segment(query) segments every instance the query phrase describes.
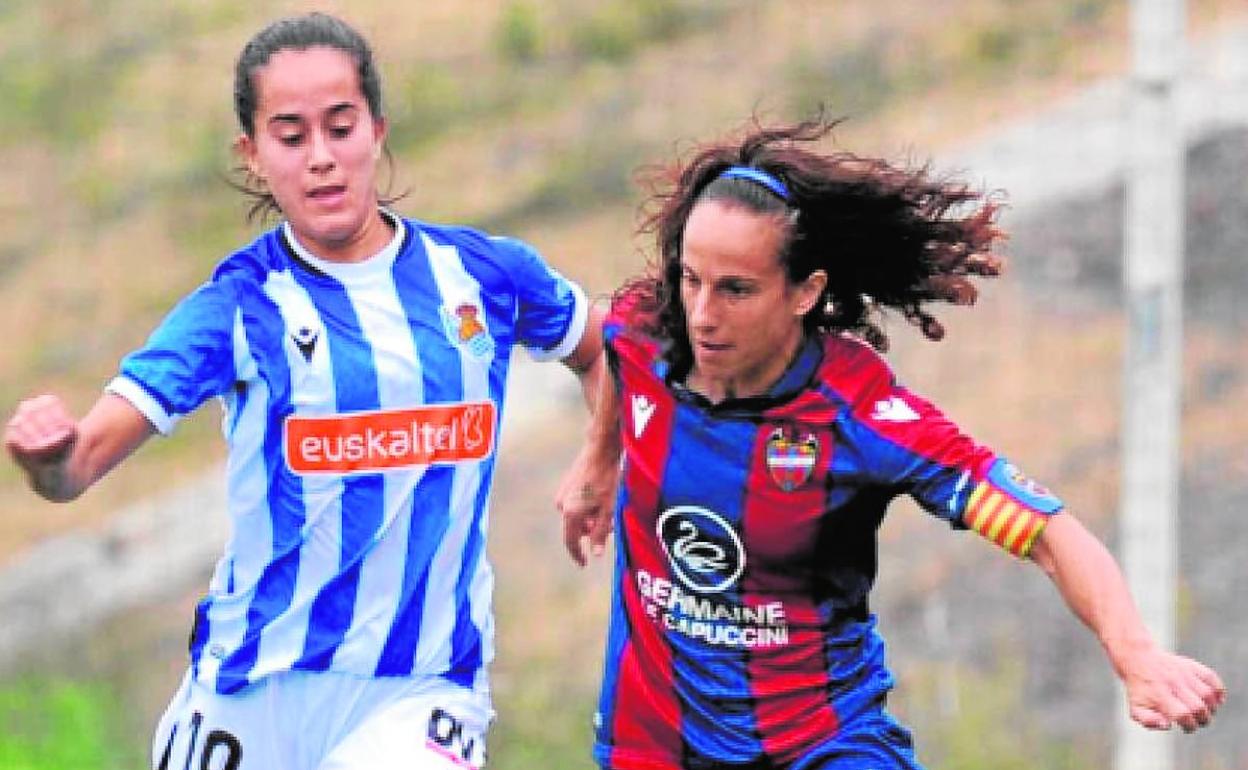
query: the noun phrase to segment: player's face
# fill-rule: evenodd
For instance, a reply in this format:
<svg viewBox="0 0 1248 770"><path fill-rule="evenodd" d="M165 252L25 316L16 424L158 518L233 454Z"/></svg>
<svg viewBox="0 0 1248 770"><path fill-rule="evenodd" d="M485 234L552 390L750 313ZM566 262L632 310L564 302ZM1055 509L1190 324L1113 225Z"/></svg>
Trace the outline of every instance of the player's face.
<svg viewBox="0 0 1248 770"><path fill-rule="evenodd" d="M790 281L778 257L788 230L784 220L774 215L760 214L730 202L711 200L696 204L685 225L681 253L682 273L680 289L694 361L689 384L713 400L762 394L782 375L802 340L802 317L818 300L827 276L819 270L797 285Z"/></svg>
<svg viewBox="0 0 1248 770"><path fill-rule="evenodd" d="M373 118L361 90L353 58L343 51L327 47L314 47L304 50L285 49L271 56L267 64L257 69L253 76L257 97L254 137L241 136L238 145L252 173L263 180L302 243L320 257L342 261L364 259L382 248L390 235L377 211L376 170L386 130L385 120Z"/></svg>

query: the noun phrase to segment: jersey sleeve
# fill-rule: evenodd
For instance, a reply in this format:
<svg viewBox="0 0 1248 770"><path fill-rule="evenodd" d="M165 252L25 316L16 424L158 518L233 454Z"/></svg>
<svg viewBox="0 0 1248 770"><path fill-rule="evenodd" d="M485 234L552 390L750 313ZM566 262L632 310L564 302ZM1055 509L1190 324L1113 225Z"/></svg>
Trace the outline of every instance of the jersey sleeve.
<svg viewBox="0 0 1248 770"><path fill-rule="evenodd" d="M1050 516L1063 508L1061 501L992 450L974 441L933 405L900 385L881 361L865 376L866 384L852 406L852 422L859 435L855 444L870 455L864 465L874 477L871 481L909 494L926 510L958 528L969 528L1018 557L1026 556Z"/></svg>
<svg viewBox="0 0 1248 770"><path fill-rule="evenodd" d="M209 398L227 392L235 380L231 343L236 306L221 283L208 283L185 298L165 317L143 346L122 359L119 373L106 387L107 391L123 397L138 409L161 434L169 434L180 418L191 412Z"/></svg>
<svg viewBox="0 0 1248 770"><path fill-rule="evenodd" d="M491 239L515 285L518 300L516 329L517 339L527 349L534 360L543 361L562 359L571 354L580 342L588 320L588 301L582 289L547 264L534 248L516 239L497 237Z"/></svg>
<svg viewBox="0 0 1248 770"><path fill-rule="evenodd" d="M603 321L603 337L608 363L613 373L619 380L621 368L626 360L632 365L648 370L661 366L661 344L645 330L654 326L655 311L644 291L635 287L615 295Z"/></svg>

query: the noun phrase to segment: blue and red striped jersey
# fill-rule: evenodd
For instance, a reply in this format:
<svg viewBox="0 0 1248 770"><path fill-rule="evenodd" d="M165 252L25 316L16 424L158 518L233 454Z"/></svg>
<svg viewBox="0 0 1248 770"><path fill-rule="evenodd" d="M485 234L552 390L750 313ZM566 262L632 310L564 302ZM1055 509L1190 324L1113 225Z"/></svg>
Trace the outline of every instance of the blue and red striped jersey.
<svg viewBox="0 0 1248 770"><path fill-rule="evenodd" d="M595 759L603 766L622 770L736 762L787 763L858 717L880 708L893 682L867 601L877 570L877 531L891 500L904 493L955 528L973 527L1017 555L1024 555L1060 502L988 449L971 440L929 403L900 386L883 360L864 343L839 334L808 340L789 369L766 395L712 403L685 389L669 370L659 342L642 332L627 296L615 303L605 327L609 359L620 392L625 459L616 517L615 591L596 729Z"/></svg>

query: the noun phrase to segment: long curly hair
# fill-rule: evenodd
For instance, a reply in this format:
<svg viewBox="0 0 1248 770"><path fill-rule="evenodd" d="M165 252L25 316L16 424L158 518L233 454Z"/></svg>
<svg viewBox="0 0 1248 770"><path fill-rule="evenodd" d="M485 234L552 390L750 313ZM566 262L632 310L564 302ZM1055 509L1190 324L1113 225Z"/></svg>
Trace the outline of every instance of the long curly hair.
<svg viewBox="0 0 1248 770"><path fill-rule="evenodd" d="M791 282L798 283L820 268L829 278L823 297L802 320L807 334L849 332L881 351L888 349L888 339L878 321L889 308L901 314L931 340L942 339L945 329L926 308L932 301L970 306L979 293L969 276L997 276L1004 262L992 249L1005 234L995 225L999 202L960 183L932 178L928 167L907 168L846 152L821 153L815 145L840 123L822 116L795 124L767 127L755 123L742 139L701 146L687 162L650 169L647 177L652 196L643 205L640 233L655 235L657 253L646 274L628 281L619 293L629 295L647 322L647 331L667 343L667 360L677 369L691 365L692 355L680 293L682 242L685 224L694 206L705 200L726 200L758 213L782 216L790 225L779 257ZM756 167L782 182L789 192L785 199L752 180L720 176L731 166Z"/></svg>

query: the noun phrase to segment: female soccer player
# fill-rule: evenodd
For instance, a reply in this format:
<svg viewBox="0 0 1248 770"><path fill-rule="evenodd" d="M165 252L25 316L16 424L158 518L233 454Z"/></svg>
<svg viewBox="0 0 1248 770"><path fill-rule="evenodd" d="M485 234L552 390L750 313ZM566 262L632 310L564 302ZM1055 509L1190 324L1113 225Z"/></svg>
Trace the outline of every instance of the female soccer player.
<svg viewBox="0 0 1248 770"><path fill-rule="evenodd" d="M600 327L582 293L522 242L403 218L380 205L375 176L386 133L379 78L369 46L355 30L332 16L313 14L276 21L247 42L236 64L234 99L240 129L237 146L260 204L277 209L284 221L223 261L209 280L175 307L142 348L127 356L105 393L80 421L53 395L21 402L5 430L4 444L37 493L53 501L73 500L155 433L168 434L180 418L213 396L225 404L223 430L229 446L228 504L234 530L194 619L188 672L156 732L154 768L219 767L235 770L378 770L479 767L491 713L487 674L492 648L492 574L484 554L487 508L510 352L519 343L540 359L559 359L588 378L601 351Z"/></svg>
<svg viewBox="0 0 1248 770"><path fill-rule="evenodd" d="M756 130L739 142L708 146L661 179L671 186L646 224L656 233L659 259L655 274L632 281L618 293L604 328L612 381L604 383L589 439L559 491L567 548L583 564L583 540L601 553L615 481L616 580L593 755L600 765L615 770L728 767L857 770L918 769L909 733L883 707L893 682L867 598L876 574L876 531L892 498L904 493L954 527L974 530L1015 556L1030 558L1052 578L1072 611L1096 633L1125 688L1133 719L1148 727L1194 729L1207 723L1225 696L1221 680L1201 663L1159 649L1147 634L1110 553L1057 500L997 453L971 440L929 403L900 385L877 352L888 342L876 319L885 308L899 311L933 341L944 331L925 307L935 300L969 305L977 295L969 277L997 275L995 204L962 187L873 159L815 151L831 122Z"/></svg>

